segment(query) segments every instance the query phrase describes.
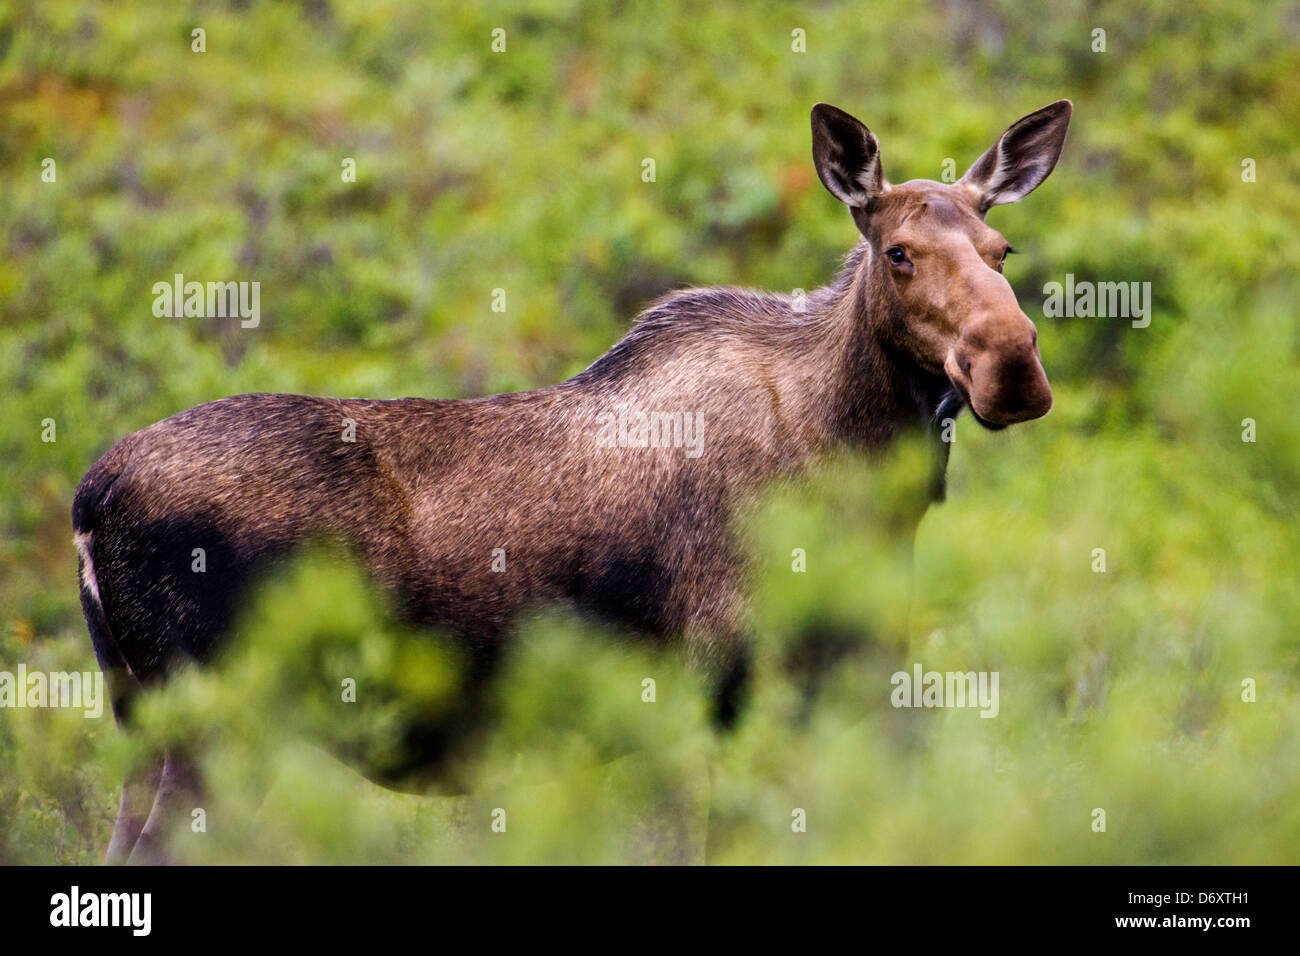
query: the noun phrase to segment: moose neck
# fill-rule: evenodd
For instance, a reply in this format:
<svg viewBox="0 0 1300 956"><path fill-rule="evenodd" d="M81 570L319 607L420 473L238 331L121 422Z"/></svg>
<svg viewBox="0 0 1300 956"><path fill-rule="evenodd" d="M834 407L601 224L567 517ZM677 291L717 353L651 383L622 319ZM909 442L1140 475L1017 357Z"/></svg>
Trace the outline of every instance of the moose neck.
<svg viewBox="0 0 1300 956"><path fill-rule="evenodd" d="M897 341L904 319L898 302L873 264L868 244L860 243L850 254L843 270L827 291L819 322L825 333L815 347L820 351L816 361L827 373L821 387L827 437L832 442L873 448L883 446L903 430L928 424L951 387L944 376L923 370Z"/></svg>

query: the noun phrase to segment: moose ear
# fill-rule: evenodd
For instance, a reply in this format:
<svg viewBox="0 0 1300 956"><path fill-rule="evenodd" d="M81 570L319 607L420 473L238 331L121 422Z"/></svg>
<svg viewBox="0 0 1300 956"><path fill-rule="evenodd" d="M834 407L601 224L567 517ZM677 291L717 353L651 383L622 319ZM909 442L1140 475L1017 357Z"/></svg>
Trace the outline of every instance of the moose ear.
<svg viewBox="0 0 1300 956"><path fill-rule="evenodd" d="M992 147L975 162L959 182L976 194L981 215L993 206L1016 202L1041 184L1055 167L1061 152L1072 111L1072 103L1068 100L1060 100L1025 116L1009 127Z"/></svg>
<svg viewBox="0 0 1300 956"><path fill-rule="evenodd" d="M881 168L878 142L868 128L853 116L829 104L819 103L811 111L814 162L819 177L829 192L850 208L863 208L886 187Z"/></svg>

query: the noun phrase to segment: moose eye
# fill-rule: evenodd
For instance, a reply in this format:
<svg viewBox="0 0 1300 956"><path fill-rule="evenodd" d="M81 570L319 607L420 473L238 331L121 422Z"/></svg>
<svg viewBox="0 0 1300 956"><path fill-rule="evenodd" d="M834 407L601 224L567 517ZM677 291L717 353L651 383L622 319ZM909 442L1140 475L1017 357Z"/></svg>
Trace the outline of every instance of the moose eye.
<svg viewBox="0 0 1300 956"><path fill-rule="evenodd" d="M1001 273L1005 264L1007 256L1016 252L1015 249L1008 245L1005 249L999 262L996 270Z"/></svg>
<svg viewBox="0 0 1300 956"><path fill-rule="evenodd" d="M901 265L907 261L905 251L899 246L895 246L890 248L885 252L892 264Z"/></svg>

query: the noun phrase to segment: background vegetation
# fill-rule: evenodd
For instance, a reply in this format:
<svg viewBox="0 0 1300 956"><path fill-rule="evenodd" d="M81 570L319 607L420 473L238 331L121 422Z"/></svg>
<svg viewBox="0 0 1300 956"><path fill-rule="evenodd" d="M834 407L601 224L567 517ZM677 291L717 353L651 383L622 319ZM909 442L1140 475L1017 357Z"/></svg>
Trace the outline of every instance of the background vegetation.
<svg viewBox="0 0 1300 956"><path fill-rule="evenodd" d="M1064 95L1076 104L1063 162L1038 193L989 217L1021 249L1006 271L1039 334L1057 405L1047 420L993 435L963 419L951 460L949 501L924 519L912 564L888 520L915 451L873 468L848 460L777 496L751 525L760 662L753 706L736 736L714 738L699 685L674 657L622 645L562 615L531 625L500 689L502 718L468 758L469 796L401 796L374 787L317 746L383 745L411 700L438 707L455 662L392 625L353 570L316 555L257 595L244 622L246 653L149 704L150 727L207 741L206 772L222 783L184 857L216 861L475 862L1295 863L1300 855L1300 533L1300 322L1296 309L1300 255L1300 6L1290 2L1055 2L1035 11L1016 0L904 4L578 2L408 4L359 0L158 4L0 0L0 670L94 668L77 596L68 507L79 477L117 437L203 401L250 390L374 396L466 396L545 385L579 371L617 339L646 300L679 284L738 283L790 290L824 283L856 236L846 213L818 184L809 159L808 107L827 99L861 116L879 136L888 178L938 178L949 156L961 171L1016 117ZM0 710L0 862L96 862L107 848L120 774L134 750L111 723L63 710ZM891 709L889 674L919 662L929 669L999 671L1001 714ZM261 282L262 323L154 317L151 286L175 275ZM1072 272L1080 280L1151 282L1152 323L1042 317L1043 285ZM379 690L356 705L334 704L340 668ZM793 547L808 551L808 573L790 573ZM645 676L657 679L657 703L640 701ZM807 833L791 832L792 809L807 811ZM191 52L192 28L206 29L206 53ZM494 288L507 289L507 312L490 311ZM44 158L57 160L57 183L41 181ZM496 807L508 812L506 834L489 828ZM43 419L56 419L57 442L41 442ZM507 52L489 49L495 27L506 29ZM793 29L806 30L807 53L791 51ZM1090 828L1096 807L1108 811L1107 832ZM357 182L339 176L346 157L356 158Z"/></svg>

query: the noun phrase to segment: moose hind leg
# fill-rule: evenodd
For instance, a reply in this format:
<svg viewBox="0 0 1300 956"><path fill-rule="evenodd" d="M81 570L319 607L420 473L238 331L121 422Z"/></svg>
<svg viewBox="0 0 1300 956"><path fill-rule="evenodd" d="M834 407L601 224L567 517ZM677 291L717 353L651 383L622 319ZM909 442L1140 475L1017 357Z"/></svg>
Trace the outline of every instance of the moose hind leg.
<svg viewBox="0 0 1300 956"><path fill-rule="evenodd" d="M191 760L169 751L165 756L152 808L130 855L129 862L158 865L174 862L171 856L176 836L189 821L191 811L200 801L201 788L196 767Z"/></svg>
<svg viewBox="0 0 1300 956"><path fill-rule="evenodd" d="M161 777L164 763L162 755L150 759L148 765L132 767L128 772L123 783L118 813L105 862L111 865L125 864L129 859L150 814Z"/></svg>

